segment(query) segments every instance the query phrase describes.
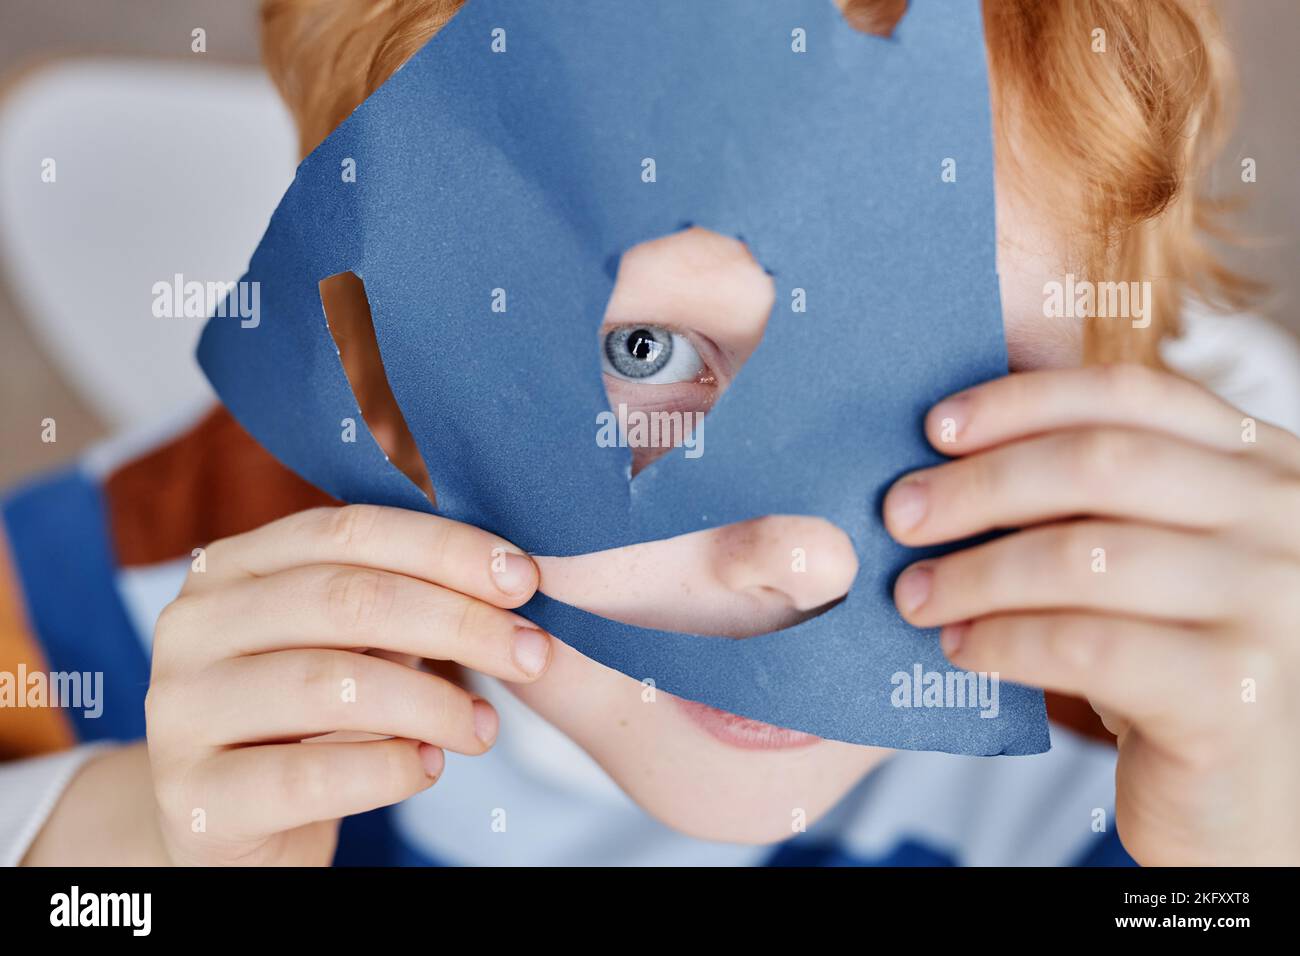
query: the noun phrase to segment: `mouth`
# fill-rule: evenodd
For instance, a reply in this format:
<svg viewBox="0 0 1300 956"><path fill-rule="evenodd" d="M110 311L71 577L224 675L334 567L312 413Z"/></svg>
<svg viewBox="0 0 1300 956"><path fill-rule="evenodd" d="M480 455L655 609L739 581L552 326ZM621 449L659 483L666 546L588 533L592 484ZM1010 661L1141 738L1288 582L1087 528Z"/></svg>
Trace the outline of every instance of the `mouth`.
<svg viewBox="0 0 1300 956"><path fill-rule="evenodd" d="M822 738L802 732L776 726L744 717L703 704L673 696L672 700L690 720L720 742L739 749L752 750L784 750L806 747L822 742Z"/></svg>

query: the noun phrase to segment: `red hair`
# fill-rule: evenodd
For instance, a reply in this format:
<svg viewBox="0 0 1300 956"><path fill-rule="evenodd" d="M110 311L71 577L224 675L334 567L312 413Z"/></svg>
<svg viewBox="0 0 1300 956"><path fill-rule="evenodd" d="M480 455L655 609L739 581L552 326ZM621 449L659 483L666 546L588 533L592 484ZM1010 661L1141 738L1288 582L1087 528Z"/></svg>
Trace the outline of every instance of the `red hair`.
<svg viewBox="0 0 1300 956"><path fill-rule="evenodd" d="M1135 329L1127 322L1089 321L1084 328L1085 359L1092 361L1128 359L1158 365L1158 340L1176 331L1182 300L1191 293L1216 306L1242 308L1256 287L1225 269L1204 246L1203 237L1215 231L1216 205L1199 193L1200 180L1218 145L1231 85L1228 60L1214 13L1205 0L983 0L995 117L998 164L1025 170L1016 181L1035 184L1029 200L1051 214L1076 273L1110 281L1151 281L1154 300L1149 328ZM264 60L296 120L304 156L455 14L464 0L265 0L262 11ZM907 0L840 0L847 20L858 29L886 35L906 12Z"/></svg>

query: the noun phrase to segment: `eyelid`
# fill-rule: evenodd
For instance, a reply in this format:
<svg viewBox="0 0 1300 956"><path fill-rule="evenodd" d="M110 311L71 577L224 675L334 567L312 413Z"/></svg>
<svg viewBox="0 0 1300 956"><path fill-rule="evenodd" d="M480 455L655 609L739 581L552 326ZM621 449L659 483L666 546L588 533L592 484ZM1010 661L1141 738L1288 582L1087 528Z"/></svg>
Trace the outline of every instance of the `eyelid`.
<svg viewBox="0 0 1300 956"><path fill-rule="evenodd" d="M604 336L614 329L639 326L652 326L687 338L696 350L704 364L707 375L722 384L731 380L730 364L722 349L710 338L694 329L661 321L625 321L609 319L598 329L598 336L603 340Z"/></svg>

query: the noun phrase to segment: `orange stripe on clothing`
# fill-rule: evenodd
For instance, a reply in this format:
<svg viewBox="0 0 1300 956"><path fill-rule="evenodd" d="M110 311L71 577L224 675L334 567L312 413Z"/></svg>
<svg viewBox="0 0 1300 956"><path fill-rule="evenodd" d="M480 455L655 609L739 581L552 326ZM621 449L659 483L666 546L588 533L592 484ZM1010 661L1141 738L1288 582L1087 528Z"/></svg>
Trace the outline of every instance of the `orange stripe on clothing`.
<svg viewBox="0 0 1300 956"><path fill-rule="evenodd" d="M22 594L9 551L8 543L0 528L0 671L16 681L20 665L24 666L27 673L47 671L47 665L39 643L33 635L26 616ZM33 756L74 746L75 737L70 720L61 709L50 707L37 708L0 706L0 761ZM20 693L25 689L17 686L16 691Z"/></svg>

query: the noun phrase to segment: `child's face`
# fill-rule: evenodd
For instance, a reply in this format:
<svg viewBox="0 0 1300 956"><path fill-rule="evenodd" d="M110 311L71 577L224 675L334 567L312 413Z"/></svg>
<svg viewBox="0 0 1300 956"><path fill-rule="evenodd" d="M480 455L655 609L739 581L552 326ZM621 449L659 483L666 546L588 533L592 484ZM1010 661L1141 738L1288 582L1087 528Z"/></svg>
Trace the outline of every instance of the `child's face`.
<svg viewBox="0 0 1300 956"><path fill-rule="evenodd" d="M551 669L536 684L511 686L518 696L592 755L627 793L661 820L688 833L712 839L765 843L788 836L801 818L811 824L889 751L824 740L729 715L655 691L558 643ZM818 613L845 594L857 572L853 546L842 530L818 518L769 516L742 523L594 554L540 560L543 591L560 600L604 616L640 626L738 639L785 628ZM624 255L599 338L610 405L634 411L705 412L738 374L761 339L774 296L773 283L740 242L698 228L642 243ZM1059 254L1025 207L1003 198L999 191L999 268L1009 351L1014 369L1077 364L1078 328L1042 319L1042 284L1060 271ZM634 474L668 449L633 448ZM806 571L793 574L789 554L798 546L808 555Z"/></svg>

